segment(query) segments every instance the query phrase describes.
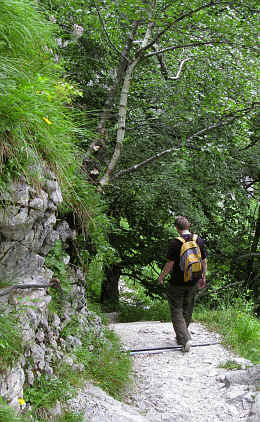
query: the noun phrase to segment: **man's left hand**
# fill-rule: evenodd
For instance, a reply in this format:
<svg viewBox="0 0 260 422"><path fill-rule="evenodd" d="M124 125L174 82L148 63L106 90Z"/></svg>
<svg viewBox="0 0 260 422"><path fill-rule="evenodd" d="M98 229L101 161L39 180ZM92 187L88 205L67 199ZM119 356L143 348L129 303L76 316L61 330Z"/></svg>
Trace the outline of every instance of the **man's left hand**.
<svg viewBox="0 0 260 422"><path fill-rule="evenodd" d="M158 281L162 286L164 284L164 280L162 278L158 277Z"/></svg>
<svg viewBox="0 0 260 422"><path fill-rule="evenodd" d="M198 282L198 288L201 289L206 287L206 278L201 278Z"/></svg>

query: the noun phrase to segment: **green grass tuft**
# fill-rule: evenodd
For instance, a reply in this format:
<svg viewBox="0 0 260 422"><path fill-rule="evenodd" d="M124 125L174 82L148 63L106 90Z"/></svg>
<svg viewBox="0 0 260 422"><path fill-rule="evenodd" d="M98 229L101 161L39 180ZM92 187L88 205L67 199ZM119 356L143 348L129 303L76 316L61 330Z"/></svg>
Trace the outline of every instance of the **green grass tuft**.
<svg viewBox="0 0 260 422"><path fill-rule="evenodd" d="M218 365L219 368L221 368L229 370L238 370L242 368L241 364L240 364L237 362L232 360L228 360L225 362L223 362Z"/></svg>
<svg viewBox="0 0 260 422"><path fill-rule="evenodd" d="M0 397L0 422L29 422L30 419L25 416L21 416L16 414L14 409L12 408Z"/></svg>
<svg viewBox="0 0 260 422"><path fill-rule="evenodd" d="M84 421L83 417L84 416L69 412L64 415L55 419L55 422L84 422Z"/></svg>
<svg viewBox="0 0 260 422"><path fill-rule="evenodd" d="M17 316L15 313L2 313L0 316L0 331L1 335L0 340L0 371L12 365L18 358L22 353L22 342L21 333L19 332L19 328Z"/></svg>
<svg viewBox="0 0 260 422"><path fill-rule="evenodd" d="M74 390L69 381L69 380L64 377L63 379L53 375L51 376L43 375L36 379L33 385L24 391L24 399L27 404L30 403L33 409L33 412L39 417L42 413L42 409L49 409L55 405L56 401L61 399L66 400L69 396Z"/></svg>
<svg viewBox="0 0 260 422"><path fill-rule="evenodd" d="M112 396L117 399L120 399L122 390L125 385L130 382L130 375L132 364L131 360L127 353L122 353L118 337L112 331L106 330L105 334L105 338L103 341L94 337L91 339L89 338L83 339L83 345L75 354L77 357L79 362L84 364L85 368L85 377L90 380Z"/></svg>
<svg viewBox="0 0 260 422"><path fill-rule="evenodd" d="M249 313L241 311L234 306L227 305L226 308L212 310L205 307L199 307L195 309L194 315L194 319L203 323L210 329L218 332L223 335L223 341L225 345L232 348L235 352L256 364L260 364L260 321L256 317Z"/></svg>

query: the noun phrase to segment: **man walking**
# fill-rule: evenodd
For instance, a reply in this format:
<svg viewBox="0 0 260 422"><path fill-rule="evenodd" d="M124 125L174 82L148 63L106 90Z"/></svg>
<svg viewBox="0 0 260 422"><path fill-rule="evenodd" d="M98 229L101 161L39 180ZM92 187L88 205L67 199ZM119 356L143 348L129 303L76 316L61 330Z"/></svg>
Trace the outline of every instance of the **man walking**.
<svg viewBox="0 0 260 422"><path fill-rule="evenodd" d="M180 254L183 243L191 241L194 239L194 235L189 231L190 227L190 223L186 217L182 216L177 216L175 219L175 226L180 236L180 240L176 238L172 240L167 253L167 261L158 279L162 285L163 284L165 276L171 272L171 278L168 284L168 300L170 308L172 321L176 336L177 343L184 346L183 347L184 352L189 352L191 345L191 338L188 327L191 322L195 296L198 288L206 287L207 257L207 252L202 238L198 236L196 242L200 250L201 256L201 264L202 270L200 275L196 279L196 274L190 281L184 282L184 271L181 270L180 263Z"/></svg>

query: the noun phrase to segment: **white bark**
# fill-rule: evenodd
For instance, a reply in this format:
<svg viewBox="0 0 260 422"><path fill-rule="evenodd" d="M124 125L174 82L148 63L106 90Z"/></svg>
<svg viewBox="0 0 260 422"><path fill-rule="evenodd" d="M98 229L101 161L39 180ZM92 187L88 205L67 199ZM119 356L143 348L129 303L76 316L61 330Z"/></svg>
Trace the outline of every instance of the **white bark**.
<svg viewBox="0 0 260 422"><path fill-rule="evenodd" d="M100 179L99 184L102 186L106 185L109 183L111 175L117 164L120 158L123 143L125 135L125 131L127 110L127 105L129 90L132 78L133 73L136 66L142 57L142 54L145 48L148 43L151 36L151 32L153 24L149 22L149 24L140 49L134 61L131 62L127 67L123 84L120 96L120 100L118 120L117 137L115 149L112 157L105 173L103 177Z"/></svg>
<svg viewBox="0 0 260 422"><path fill-rule="evenodd" d="M120 157L125 134L125 129L127 108L127 104L129 89L134 69L140 59L135 59L128 67L125 76L123 86L121 91L120 100L120 104L118 120L117 139L115 148L114 152L107 169L104 175L99 182L101 186L103 186L109 183L111 173L112 173Z"/></svg>
<svg viewBox="0 0 260 422"><path fill-rule="evenodd" d="M109 90L99 122L97 128L98 138L93 141L90 146L88 150L86 155L85 160L89 159L90 156L95 150L96 145L101 144L105 145L107 138L107 134L106 123L110 116L111 108L116 96L126 68L127 62L129 62L128 55L131 50L133 43L135 34L139 26L139 22L135 21L133 25L133 28L129 35L125 46L123 50L120 54L120 62L117 71L115 71L115 77L112 85Z"/></svg>

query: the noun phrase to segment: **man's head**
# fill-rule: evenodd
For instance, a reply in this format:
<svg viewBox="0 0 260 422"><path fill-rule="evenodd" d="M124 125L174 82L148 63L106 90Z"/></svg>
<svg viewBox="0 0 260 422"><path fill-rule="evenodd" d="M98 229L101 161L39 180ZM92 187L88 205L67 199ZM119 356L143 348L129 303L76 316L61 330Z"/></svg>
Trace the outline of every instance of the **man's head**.
<svg viewBox="0 0 260 422"><path fill-rule="evenodd" d="M190 223L186 217L182 216L176 216L175 221L175 223L174 223L177 230L178 231L189 230L191 224Z"/></svg>

